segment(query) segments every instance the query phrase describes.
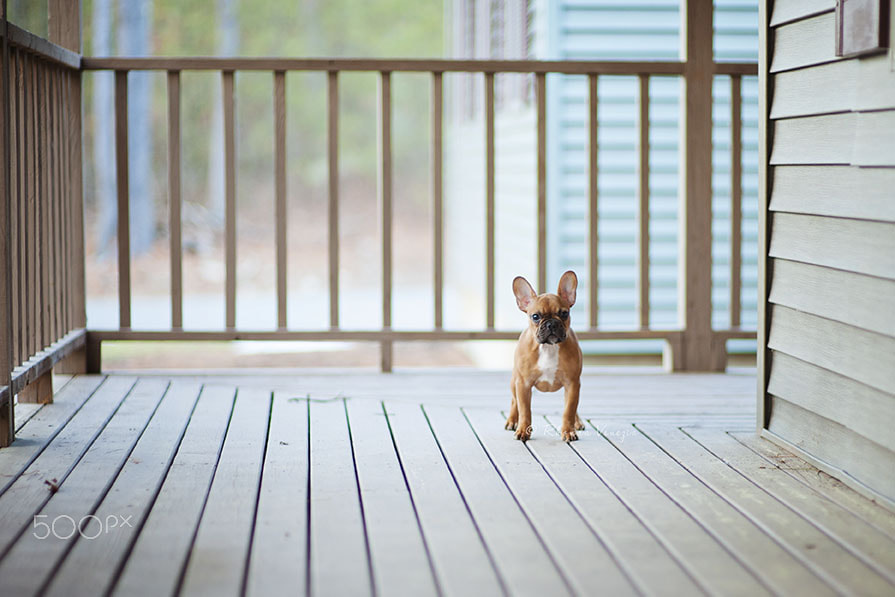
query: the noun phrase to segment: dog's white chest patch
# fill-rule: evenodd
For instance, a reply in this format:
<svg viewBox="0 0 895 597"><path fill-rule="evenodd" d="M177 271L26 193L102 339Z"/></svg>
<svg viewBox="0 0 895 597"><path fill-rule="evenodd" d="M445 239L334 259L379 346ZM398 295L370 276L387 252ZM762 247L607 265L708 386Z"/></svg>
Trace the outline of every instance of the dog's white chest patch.
<svg viewBox="0 0 895 597"><path fill-rule="evenodd" d="M559 360L558 356L559 352L559 345L541 344L539 347L539 354L537 366L541 373L538 382L542 381L552 385L555 378Z"/></svg>

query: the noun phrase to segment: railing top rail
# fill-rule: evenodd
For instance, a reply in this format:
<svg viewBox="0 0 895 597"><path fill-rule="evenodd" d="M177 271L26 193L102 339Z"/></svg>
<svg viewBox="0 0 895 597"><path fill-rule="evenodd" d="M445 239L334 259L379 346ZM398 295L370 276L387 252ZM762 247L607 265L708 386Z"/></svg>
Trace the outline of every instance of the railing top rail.
<svg viewBox="0 0 895 597"><path fill-rule="evenodd" d="M538 73L624 75L682 75L684 70L684 63L677 61L553 61L517 60L402 59L330 58L225 57L145 57L141 58L119 57L84 57L81 64L83 70L207 70L321 71L422 72L495 73ZM757 63L739 62L714 63L716 74L757 74Z"/></svg>
<svg viewBox="0 0 895 597"><path fill-rule="evenodd" d="M29 32L7 21L8 31L8 40L11 45L26 49L30 52L43 58L78 71L81 67L82 60L80 55ZM0 37L6 35L0 27Z"/></svg>

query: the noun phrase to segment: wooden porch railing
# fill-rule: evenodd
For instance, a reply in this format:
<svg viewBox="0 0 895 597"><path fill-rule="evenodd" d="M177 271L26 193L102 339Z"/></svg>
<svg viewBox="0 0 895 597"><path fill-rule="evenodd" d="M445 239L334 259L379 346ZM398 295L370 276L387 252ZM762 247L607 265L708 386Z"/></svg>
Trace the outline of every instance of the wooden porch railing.
<svg viewBox="0 0 895 597"><path fill-rule="evenodd" d="M116 143L118 179L119 330L88 332L88 368L99 370L99 344L105 340L367 340L381 343L381 370L391 371L393 341L514 339L519 331L495 330L495 153L494 78L496 73L529 73L535 76L537 124L537 288L546 291L547 238L546 197L546 101L548 72L587 76L590 92L589 129L590 196L588 217L590 233L589 288L581 291L590 294L589 326L576 332L581 339L663 339L668 343L667 366L671 369L724 369L726 339L755 337L754 331L739 329L740 247L740 146L741 76L757 73L755 63L711 63L711 71L690 82L687 62L577 62L428 60L237 58L84 58L83 69L115 71ZM690 189L695 187L687 177L705 177L699 184L709 192L701 201L688 200L681 219L701 223L681 244L683 300L682 328L662 329L651 326L649 285L649 78L656 76L680 77L687 81L685 99L688 106L698 94L711 107L711 83L713 74L729 75L732 87L733 175L731 282L731 329L711 330L711 285L705 281L711 269L710 241L711 227L711 138L695 138L695 133L711 131L711 112L682 128L683 175ZM225 169L225 329L218 331L191 331L182 329L182 253L180 232L180 73L184 70L219 71L222 87ZM320 331L287 329L286 249L285 102L285 73L292 71L325 71L327 75L329 201L328 210L329 292L330 330ZM443 73L478 73L484 76L485 194L485 329L458 330L443 329L443 278L444 244L442 208ZM131 326L131 295L128 233L127 136L128 71L165 70L168 82L170 235L172 328L166 331L134 330ZM344 330L339 323L339 204L338 101L340 73L347 71L379 72L379 194L381 215L382 329L373 331ZM638 238L639 330L608 331L598 328L597 226L599 218L597 176L597 88L602 75L634 75L640 80ZM397 72L422 72L431 74L432 107L431 134L434 259L432 329L414 331L392 330L392 201L391 74ZM237 329L234 79L235 71L268 71L273 79L274 141L277 331ZM704 331L699 338L691 338L694 317L699 317ZM697 243L693 242L697 234L708 234Z"/></svg>
<svg viewBox="0 0 895 597"><path fill-rule="evenodd" d="M580 291L590 297L589 325L577 331L582 339L663 339L667 343L666 364L673 370L715 370L724 368L726 339L754 337L755 331L740 329L741 123L741 77L758 72L754 63L714 63L712 57L712 15L697 3L686 2L682 39L687 39L683 60L670 62L606 62L217 58L80 58L79 2L50 0L49 42L1 20L3 109L0 113L0 185L4 198L0 215L0 443L6 446L15 434L14 396L21 402L52 400L50 370L64 366L77 371L100 369L100 345L105 340L357 340L381 343L383 371L391 370L394 341L514 339L519 331L495 329L495 74L528 73L535 77L537 124L537 290L547 289L546 102L548 73L583 75L589 82L589 287ZM225 175L226 312L223 331L184 331L181 234L180 73L185 70L219 71L223 92ZM328 209L329 331L294 330L287 327L285 73L291 71L327 72L329 201ZM380 185L383 328L372 331L343 330L339 320L339 199L338 102L340 73L347 71L379 72ZM478 73L484 77L486 254L485 307L485 329L449 330L443 327L444 246L442 181L443 74ZM132 330L128 214L127 73L138 70L161 70L167 72L172 329L165 331ZM413 331L392 330L392 211L391 74L397 72L423 72L431 75L434 270L433 283L433 328ZM638 305L639 329L618 332L600 329L598 318L598 202L597 103L600 76L629 75L639 77ZM241 70L268 71L273 76L275 205L278 330L271 331L242 330L236 327L236 199L234 73ZM83 70L114 70L115 86L118 204L119 330L85 332L84 229L81 190L81 74ZM650 323L649 262L649 78L676 77L683 81L681 144L680 326L659 329ZM715 75L730 76L732 121L730 327L719 331L711 326L711 135L712 82Z"/></svg>
<svg viewBox="0 0 895 597"><path fill-rule="evenodd" d="M76 358L85 341L84 234L81 188L81 91L80 55L2 21L2 112L0 120L3 204L0 213L0 355L0 445L7 445L14 435L14 395L21 402L48 402L52 400L51 369L67 358ZM51 27L51 35L61 36L59 31Z"/></svg>

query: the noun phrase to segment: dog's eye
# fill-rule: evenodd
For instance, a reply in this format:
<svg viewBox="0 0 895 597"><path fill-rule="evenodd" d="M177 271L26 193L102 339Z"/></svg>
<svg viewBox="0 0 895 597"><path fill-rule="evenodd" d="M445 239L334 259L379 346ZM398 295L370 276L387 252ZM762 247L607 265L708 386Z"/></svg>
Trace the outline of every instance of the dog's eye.
<svg viewBox="0 0 895 597"><path fill-rule="evenodd" d="M569 314L569 312L567 311L561 311L559 314L559 315L562 320L566 320L568 318Z"/></svg>
<svg viewBox="0 0 895 597"><path fill-rule="evenodd" d="M531 315L531 319L536 322L540 320L541 316L538 314L536 313Z"/></svg>

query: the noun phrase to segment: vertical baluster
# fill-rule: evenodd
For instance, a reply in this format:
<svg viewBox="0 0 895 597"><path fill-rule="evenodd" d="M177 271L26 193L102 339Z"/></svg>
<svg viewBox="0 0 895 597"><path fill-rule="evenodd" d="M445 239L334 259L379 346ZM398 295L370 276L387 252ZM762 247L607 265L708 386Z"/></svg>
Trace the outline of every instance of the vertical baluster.
<svg viewBox="0 0 895 597"><path fill-rule="evenodd" d="M119 306L119 326L123 329L131 328L131 291L130 268L129 210L128 142L128 71L115 71L116 159L118 239Z"/></svg>
<svg viewBox="0 0 895 597"><path fill-rule="evenodd" d="M639 324L641 329L648 329L650 313L649 246L649 103L649 76L642 73L639 77L639 161L638 172L639 176L638 193L638 290Z"/></svg>
<svg viewBox="0 0 895 597"><path fill-rule="evenodd" d="M546 252L547 242L546 216L547 218L546 161L546 73L536 73L537 128L537 214L538 284L537 293L546 293L547 257Z"/></svg>
<svg viewBox="0 0 895 597"><path fill-rule="evenodd" d="M286 191L286 114L285 71L275 71L274 76L274 129L275 145L274 149L275 173L275 228L277 275L277 319L279 328L284 330L287 326L287 240L286 236L287 216Z"/></svg>
<svg viewBox="0 0 895 597"><path fill-rule="evenodd" d="M432 163L434 248L434 321L436 330L441 330L443 326L443 183L442 178L443 144L443 76L441 72L433 72L432 108L432 151L431 155Z"/></svg>
<svg viewBox="0 0 895 597"><path fill-rule="evenodd" d="M731 214L730 223L731 227L730 298L730 319L731 327L735 328L740 326L741 303L740 299L741 287L741 214L742 192L741 123L741 75L731 75Z"/></svg>
<svg viewBox="0 0 895 597"><path fill-rule="evenodd" d="M338 82L338 71L329 71L327 77L328 83L327 102L328 178L328 236L330 327L334 330L339 329L339 193L338 126L339 105Z"/></svg>
<svg viewBox="0 0 895 597"><path fill-rule="evenodd" d="M167 71L168 113L168 171L169 225L172 328L181 329L183 325L182 246L182 232L181 221L182 215L181 192L181 125L180 102L181 98L180 83L180 71Z"/></svg>
<svg viewBox="0 0 895 597"><path fill-rule="evenodd" d="M231 329L236 328L236 178L234 92L234 71L222 71L222 91L225 161L224 159L225 192L225 276L226 328Z"/></svg>
<svg viewBox="0 0 895 597"><path fill-rule="evenodd" d="M27 201L28 211L27 236L29 241L27 261L29 300L28 304L29 316L28 347L28 357L32 356L39 349L40 323L40 313L39 309L40 301L38 267L38 229L37 212L38 160L37 143L38 139L37 118L36 60L33 56L29 61L28 68L28 80L26 84L26 97L28 113L27 119L28 133L27 141L28 153L28 167L27 174L28 186Z"/></svg>
<svg viewBox="0 0 895 597"><path fill-rule="evenodd" d="M10 370L20 362L21 353L20 349L21 305L20 297L21 271L18 266L18 257L21 250L22 223L19 217L21 164L19 146L21 120L19 116L19 52L13 48L8 48L8 68L4 69L6 92L10 102L4 108L6 117L8 140L6 147L6 155L8 159L8 198L7 203L10 234L10 248L6 266L9 273L10 285L10 298L11 316L9 337L11 357L9 365Z"/></svg>
<svg viewBox="0 0 895 597"><path fill-rule="evenodd" d="M13 302L12 293L13 221L11 187L11 171L12 151L11 142L13 123L11 119L10 49L5 38L0 43L2 50L0 69L0 95L4 99L0 105L0 163L2 183L0 190L4 199L0 205L0 266L5 273L0 276L0 353L0 386L7 386L7 406L0 415L0 446L6 447L14 440L15 428L14 396L12 392L13 346ZM5 11L0 17L0 26L6 29Z"/></svg>
<svg viewBox="0 0 895 597"><path fill-rule="evenodd" d="M39 150L39 192L38 196L40 247L38 256L41 294L41 336L39 344L40 351L53 342L51 311L52 305L52 291L50 274L53 258L52 252L53 246L50 236L50 207L49 177L51 165L49 160L48 117L49 110L47 78L49 65L44 61L39 61L37 70L38 80Z"/></svg>
<svg viewBox="0 0 895 597"><path fill-rule="evenodd" d="M392 256L392 191L391 138L391 109L390 72L383 71L380 75L380 189L381 215L382 255L382 321L384 330L391 330ZM392 340L383 340L381 344L381 368L383 372L390 372L392 368Z"/></svg>
<svg viewBox="0 0 895 597"><path fill-rule="evenodd" d="M494 277L495 263L495 150L494 127L494 72L488 72L484 74L485 108L485 140L486 176L486 242L486 325L489 330L494 328L495 318L495 281Z"/></svg>
<svg viewBox="0 0 895 597"><path fill-rule="evenodd" d="M590 267L589 271L590 309L590 328L595 329L598 324L599 303L598 294L599 281L598 276L599 255L598 228L599 217L598 204L599 191L598 182L598 76L591 73L588 77L589 91L589 241Z"/></svg>

